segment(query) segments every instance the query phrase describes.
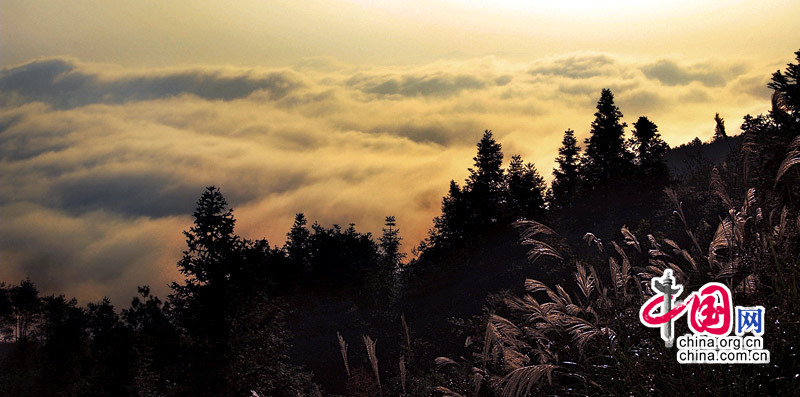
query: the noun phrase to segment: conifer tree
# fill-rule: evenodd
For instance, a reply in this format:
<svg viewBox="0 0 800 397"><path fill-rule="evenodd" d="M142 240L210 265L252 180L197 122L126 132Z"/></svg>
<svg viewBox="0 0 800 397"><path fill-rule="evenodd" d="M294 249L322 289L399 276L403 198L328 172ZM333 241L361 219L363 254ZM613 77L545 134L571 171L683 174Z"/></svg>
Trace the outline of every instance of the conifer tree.
<svg viewBox="0 0 800 397"><path fill-rule="evenodd" d="M556 209L567 208L577 193L580 182L580 178L579 165L581 148L577 146L577 142L574 136L574 131L568 128L565 132L556 162L558 166L553 172L554 178L551 185L550 195L549 200L551 208Z"/></svg>
<svg viewBox="0 0 800 397"><path fill-rule="evenodd" d="M207 188L197 203L194 225L186 233L188 247L178 265L179 270L187 276L184 284L173 283L169 302L181 336L183 376L179 383L179 394L194 395L240 395L256 388L267 396L293 385L293 367L284 364L288 335L282 321L282 310L269 296L263 270L268 267L268 244L264 241L253 243L242 239L234 233L235 218L218 188L212 186ZM283 372L265 378L264 374L279 368L285 368Z"/></svg>
<svg viewBox="0 0 800 397"><path fill-rule="evenodd" d="M441 248L449 246L465 238L467 219L469 214L465 194L456 182L451 180L447 195L442 200L442 214L434 219L434 227L431 231L429 238L431 245Z"/></svg>
<svg viewBox="0 0 800 397"><path fill-rule="evenodd" d="M596 107L595 119L591 126L591 136L584 141L587 145L583 160L583 174L587 177L587 182L590 187L595 186L614 177L624 176L630 171L632 160L630 153L625 149L624 134L624 128L628 125L620 120L623 115L614 103L614 97L610 89L603 89Z"/></svg>
<svg viewBox="0 0 800 397"><path fill-rule="evenodd" d="M468 194L471 205L471 218L467 230L476 231L486 224L498 223L500 216L499 210L502 202L502 191L504 183L504 178L502 166L503 156L500 144L496 142L491 131L487 129L477 145L477 155L473 158L475 167L469 169L470 175L465 190Z"/></svg>
<svg viewBox="0 0 800 397"><path fill-rule="evenodd" d="M668 177L668 169L664 161L664 157L669 147L661 138L659 133L657 125L644 116L641 116L633 125L631 144L635 154L635 162L639 169L641 175L647 178L664 178Z"/></svg>
<svg viewBox="0 0 800 397"><path fill-rule="evenodd" d="M401 261L405 254L400 252L400 246L401 238L399 235L399 229L396 228L396 220L394 216L387 216L385 219L385 226L383 229L383 235L379 238L382 254L387 262L394 267L399 266Z"/></svg>
<svg viewBox="0 0 800 397"><path fill-rule="evenodd" d="M774 73L771 80L767 86L775 91L780 101L790 114L794 116L796 123L800 117L800 49L795 54L798 64L788 63L785 72L779 70Z"/></svg>
<svg viewBox="0 0 800 397"><path fill-rule="evenodd" d="M195 219L194 224L189 231L184 232L188 248L183 254L183 258L178 263L179 270L187 277L186 288L190 289L200 285L213 284L220 286L229 278L232 267L232 257L241 246L241 241L234 233L235 220L232 214L233 210L227 207L227 203L217 187L212 186L207 188L199 200L195 211L193 215Z"/></svg>
<svg viewBox="0 0 800 397"><path fill-rule="evenodd" d="M522 158L518 155L513 155L510 163L506 177L507 181L506 194L506 218L510 223L519 219L541 219L544 213L545 205L544 193L545 189L545 184L544 180L532 163L523 164Z"/></svg>
<svg viewBox="0 0 800 397"><path fill-rule="evenodd" d="M292 268L289 273L297 277L305 277L309 275L310 269L310 264L309 260L310 256L310 238L311 234L308 228L306 227L307 221L303 213L297 213L293 224L290 230L287 234L287 240L284 246L284 251L286 252Z"/></svg>

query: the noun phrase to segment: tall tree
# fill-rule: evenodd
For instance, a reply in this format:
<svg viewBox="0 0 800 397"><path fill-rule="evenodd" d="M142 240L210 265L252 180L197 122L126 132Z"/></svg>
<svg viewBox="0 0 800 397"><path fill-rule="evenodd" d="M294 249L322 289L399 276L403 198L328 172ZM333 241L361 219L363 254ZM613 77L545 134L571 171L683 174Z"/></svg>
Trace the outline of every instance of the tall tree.
<svg viewBox="0 0 800 397"><path fill-rule="evenodd" d="M129 308L122 310L121 316L133 339L132 354L132 381L134 389L141 395L166 395L177 377L176 373L179 369L176 364L179 359L179 337L178 332L168 316L171 311L169 304L150 294L149 286L138 287L139 296L133 298Z"/></svg>
<svg viewBox="0 0 800 397"><path fill-rule="evenodd" d="M508 171L506 175L506 219L513 222L519 219L540 219L544 215L545 205L544 192L545 194L545 184L544 180L532 163L523 164L522 158L518 155L514 155L509 165Z"/></svg>
<svg viewBox="0 0 800 397"><path fill-rule="evenodd" d="M724 119L720 117L719 113L716 113L714 118L715 124L715 129L714 140L727 140L728 137L725 128Z"/></svg>
<svg viewBox="0 0 800 397"><path fill-rule="evenodd" d="M768 83L768 87L776 91L779 100L789 112L797 120L800 116L800 49L794 53L798 64L788 63L785 73L778 70L772 76L772 80Z"/></svg>
<svg viewBox="0 0 800 397"><path fill-rule="evenodd" d="M590 187L614 177L625 175L630 171L632 160L630 153L625 149L624 134L624 128L628 125L620 120L623 115L614 103L614 97L610 89L603 89L596 107L595 119L591 126L591 136L584 141L587 145L584 157L583 172Z"/></svg>
<svg viewBox="0 0 800 397"><path fill-rule="evenodd" d="M228 388L223 375L229 362L230 353L226 341L230 340L227 315L231 312L231 272L239 263L236 257L242 245L241 241L234 233L235 218L218 188L210 185L202 194L193 213L194 225L185 233L187 248L177 266L186 277L184 285L174 281L171 286L174 292L169 299L179 329L182 333L185 352L184 393L192 393L202 390L216 394L224 393Z"/></svg>
<svg viewBox="0 0 800 397"><path fill-rule="evenodd" d="M29 336L29 332L35 324L40 314L41 308L41 302L39 298L39 291L30 279L25 279L17 286L12 287L9 292L10 299L16 322L14 326L17 340L24 340Z"/></svg>
<svg viewBox="0 0 800 397"><path fill-rule="evenodd" d="M108 298L105 298L98 303L88 303L86 312L87 326L90 337L90 346L92 354L92 369L89 382L97 395L122 395L130 384L132 379L131 368L132 358L131 341L129 329L125 327L119 316Z"/></svg>
<svg viewBox="0 0 800 397"><path fill-rule="evenodd" d="M307 226L307 221L303 213L296 213L294 222L290 230L287 234L287 240L284 246L284 250L286 253L293 269L289 273L297 278L303 278L308 276L310 271L310 265L309 261L310 255L310 232Z"/></svg>
<svg viewBox="0 0 800 397"><path fill-rule="evenodd" d="M503 155L501 146L494 138L491 130L485 130L481 139L477 144L477 155L473 158L474 164L474 168L470 168L469 185L471 187L482 184L488 185L495 191L499 190L502 182L503 171L502 168Z"/></svg>
<svg viewBox="0 0 800 397"><path fill-rule="evenodd" d="M182 336L184 377L178 394L229 395L243 395L256 388L264 395L297 394L297 384L288 390L285 384L292 384L293 373L285 371L278 375L282 378L267 380L254 371L243 372L243 366L253 369L283 368L288 334L282 331L281 310L265 291L270 286L263 280L269 256L264 249L265 241L253 243L242 239L234 233L235 218L218 188L212 186L207 188L198 201L194 216L194 225L186 233L188 249L178 264L179 270L187 276L184 284L173 283L170 304ZM275 325L269 328L249 328L243 325L250 320L255 327L268 323Z"/></svg>
<svg viewBox="0 0 800 397"><path fill-rule="evenodd" d="M399 230L396 226L396 220L394 216L387 216L385 219L385 226L382 230L384 234L379 238L381 250L386 261L394 267L400 266L400 262L406 255L400 251L401 238L399 235Z"/></svg>
<svg viewBox="0 0 800 397"><path fill-rule="evenodd" d="M14 318L14 312L11 300L10 288L3 282L0 282L0 342L5 341L11 341L13 338L14 329L13 324L15 323Z"/></svg>
<svg viewBox="0 0 800 397"><path fill-rule="evenodd" d="M581 148L577 146L577 142L574 136L574 131L570 129L565 131L561 146L558 151L558 157L556 158L557 168L553 170L554 178L551 185L549 202L552 209L560 209L567 208L577 194L577 191L581 181L581 176L579 168L580 154Z"/></svg>
<svg viewBox="0 0 800 397"><path fill-rule="evenodd" d="M500 144L495 140L491 131L487 129L477 145L477 155L473 158L475 167L469 169L470 174L465 187L471 204L471 219L468 229L475 231L479 230L487 224L493 224L498 222L501 214L499 212L502 202L504 179L502 166L503 156Z"/></svg>
<svg viewBox="0 0 800 397"><path fill-rule="evenodd" d="M186 288L190 289L199 285L212 284L220 286L228 279L233 268L231 261L237 250L241 248L241 241L234 233L235 220L233 216L233 210L226 205L228 204L217 187L209 186L198 201L196 209L193 215L195 219L194 224L189 231L184 232L188 248L183 254L183 258L178 262L178 268L187 278ZM173 288L180 291L183 288L174 283Z"/></svg>
<svg viewBox="0 0 800 397"><path fill-rule="evenodd" d="M466 194L455 181L451 180L449 186L448 193L442 200L442 214L433 220L434 227L430 232L427 243L429 247L445 248L464 240L466 236L466 228L470 214ZM421 246L423 251L428 248Z"/></svg>
<svg viewBox="0 0 800 397"><path fill-rule="evenodd" d="M639 169L641 175L648 178L652 177L657 178L668 178L668 169L664 161L664 157L669 147L666 142L661 139L657 125L644 116L641 116L633 125L631 144L635 153L635 162Z"/></svg>
<svg viewBox="0 0 800 397"><path fill-rule="evenodd" d="M84 371L89 361L88 336L87 329L88 324L84 309L78 307L76 299L67 299L62 295L58 296L52 295L42 298L42 322L41 331L44 341L43 349L44 357L42 379L39 395L86 395L90 390Z"/></svg>

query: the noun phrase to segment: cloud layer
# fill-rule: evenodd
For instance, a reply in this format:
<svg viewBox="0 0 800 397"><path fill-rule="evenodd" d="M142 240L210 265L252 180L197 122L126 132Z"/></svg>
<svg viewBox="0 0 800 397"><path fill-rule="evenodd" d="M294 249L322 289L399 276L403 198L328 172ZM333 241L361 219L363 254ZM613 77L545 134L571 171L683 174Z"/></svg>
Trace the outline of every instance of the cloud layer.
<svg viewBox="0 0 800 397"><path fill-rule="evenodd" d="M235 210L238 232L249 238L265 237L280 246L296 211L323 224L355 222L359 229L379 233L384 215L396 215L407 250L425 236L451 178L462 181L474 155L474 144L485 129L494 129L508 159L514 153L535 164L548 179L563 131L570 127L585 137L601 88L610 87L628 121L647 114L671 145L683 143L698 135L705 140L713 134L713 114L718 111L735 126L744 114L763 111L768 105L769 92L763 88L771 72L781 65L755 65L741 62L673 59L640 60L593 53L579 53L521 64L491 57L396 68L355 66L324 58L309 59L286 69L203 67L138 70L61 58L39 59L0 71L0 172L4 184L0 194L0 278L12 283L28 275L46 291L78 296L83 302L107 296L124 306L138 285L150 284L158 294L166 293L165 283L178 277L174 266L184 245L181 231L189 227L194 204L205 185L218 185Z"/></svg>

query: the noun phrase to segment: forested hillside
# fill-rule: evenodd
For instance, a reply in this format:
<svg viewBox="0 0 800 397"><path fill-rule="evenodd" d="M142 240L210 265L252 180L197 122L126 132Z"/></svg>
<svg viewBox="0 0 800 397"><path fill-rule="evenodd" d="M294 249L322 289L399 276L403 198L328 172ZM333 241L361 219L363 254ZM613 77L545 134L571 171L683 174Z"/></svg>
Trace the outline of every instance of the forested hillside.
<svg viewBox="0 0 800 397"><path fill-rule="evenodd" d="M424 241L403 240L403 222L388 213L380 236L360 232L356 225L321 225L297 213L284 241L250 240L237 234L235 213L224 197L225 186L210 186L199 195L178 269L184 277L173 282L168 296L154 296L146 285L130 303L102 300L82 306L69 296L40 294L33 279L0 284L0 395L136 396L221 395L484 396L649 394L654 391L690 394L734 394L743 390L766 395L791 395L800 390L797 317L800 302L800 50L796 62L773 75L768 87L775 91L768 114L744 115L741 123L709 114L709 136L671 149L661 137L658 121L645 115L624 115L610 89L600 91L592 123L564 130L554 170L543 170L514 153L507 152L489 129L479 138L467 180L453 180ZM766 307L769 323L764 337L773 357L770 365L679 365L653 332L638 321L639 306L651 296L650 279L669 267L689 290L715 280L730 287L736 301Z"/></svg>

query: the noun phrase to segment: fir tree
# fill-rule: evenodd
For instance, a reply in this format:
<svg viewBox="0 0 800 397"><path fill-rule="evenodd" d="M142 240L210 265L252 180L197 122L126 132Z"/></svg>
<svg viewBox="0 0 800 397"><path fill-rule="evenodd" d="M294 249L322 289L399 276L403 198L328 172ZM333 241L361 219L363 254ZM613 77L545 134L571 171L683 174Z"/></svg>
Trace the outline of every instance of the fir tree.
<svg viewBox="0 0 800 397"><path fill-rule="evenodd" d="M788 111L792 115L795 117L795 123L800 117L800 49L794 53L798 64L788 63L785 73L778 70L772 76L772 80L768 83L768 87L772 89L777 93L778 99Z"/></svg>
<svg viewBox="0 0 800 397"><path fill-rule="evenodd" d="M668 177L668 169L664 161L664 157L669 147L661 138L659 133L657 125L644 116L641 116L633 125L631 144L635 153L635 162L639 169L641 175L647 178L664 178Z"/></svg>
<svg viewBox="0 0 800 397"><path fill-rule="evenodd" d="M500 144L496 142L491 131L487 129L477 145L477 155L473 158L475 167L469 169L470 174L465 187L471 205L470 220L467 227L468 231L473 232L480 230L487 224L497 223L500 219L500 211L504 181L503 168L502 170L503 155Z"/></svg>
<svg viewBox="0 0 800 397"><path fill-rule="evenodd" d="M590 187L603 183L611 178L627 175L630 170L632 161L631 154L625 149L624 134L624 128L628 125L620 120L623 115L615 104L612 92L608 89L603 89L596 107L595 119L591 126L591 136L584 141L587 145L583 160L583 174L587 177L587 182Z"/></svg>
<svg viewBox="0 0 800 397"><path fill-rule="evenodd" d="M394 267L398 267L405 254L400 252L400 246L401 238L399 235L399 229L396 228L396 220L394 216L387 216L385 219L385 227L382 229L384 234L380 238L380 247L385 260Z"/></svg>
<svg viewBox="0 0 800 397"><path fill-rule="evenodd" d="M560 209L567 208L573 200L576 194L581 181L579 169L579 157L581 149L577 144L573 130L569 129L565 132L556 162L558 166L553 172L554 178L552 182L549 196L550 207L554 209Z"/></svg>
<svg viewBox="0 0 800 397"><path fill-rule="evenodd" d="M511 222L521 219L541 219L544 213L545 207L544 190L545 192L545 184L544 180L532 163L523 164L521 156L514 155L510 163L506 177L507 181L506 194L506 219Z"/></svg>
<svg viewBox="0 0 800 397"><path fill-rule="evenodd" d="M287 234L287 240L284 246L284 250L287 255L292 268L288 273L296 278L303 278L308 276L310 272L310 264L309 260L310 254L310 249L309 247L311 234L308 228L306 227L307 221L303 213L296 213L294 222L290 230Z"/></svg>

